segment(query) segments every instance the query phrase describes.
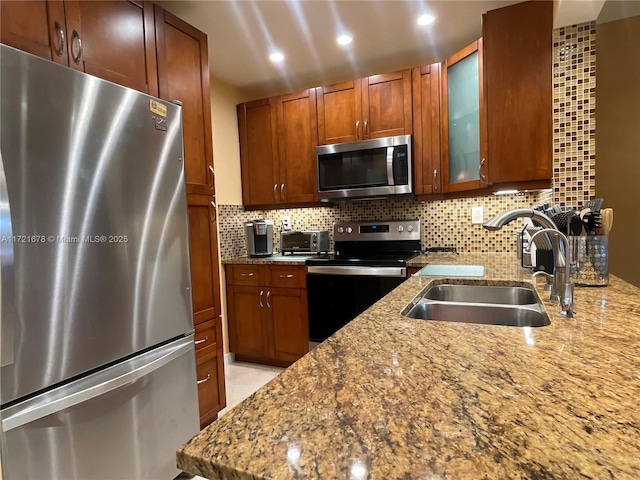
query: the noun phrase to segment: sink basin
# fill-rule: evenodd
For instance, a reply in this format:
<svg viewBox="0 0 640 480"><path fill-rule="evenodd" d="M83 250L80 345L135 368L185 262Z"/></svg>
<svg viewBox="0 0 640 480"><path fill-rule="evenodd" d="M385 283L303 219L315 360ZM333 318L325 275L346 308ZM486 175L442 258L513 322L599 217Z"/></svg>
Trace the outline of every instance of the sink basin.
<svg viewBox="0 0 640 480"><path fill-rule="evenodd" d="M536 295L531 289L517 286L466 285L441 284L432 286L425 292L424 297L426 299L451 302L482 303L512 305L524 305L537 304L538 302Z"/></svg>
<svg viewBox="0 0 640 480"><path fill-rule="evenodd" d="M481 324L526 327L537 327L549 325L550 321L534 289L520 286L489 285L469 283L470 284L445 284L431 285L418 295L402 310L401 314L407 317L417 319Z"/></svg>
<svg viewBox="0 0 640 480"><path fill-rule="evenodd" d="M479 304L425 301L415 305L404 315L411 318L466 323L527 327L537 327L549 325L550 321L544 310L531 306L518 306L491 304Z"/></svg>

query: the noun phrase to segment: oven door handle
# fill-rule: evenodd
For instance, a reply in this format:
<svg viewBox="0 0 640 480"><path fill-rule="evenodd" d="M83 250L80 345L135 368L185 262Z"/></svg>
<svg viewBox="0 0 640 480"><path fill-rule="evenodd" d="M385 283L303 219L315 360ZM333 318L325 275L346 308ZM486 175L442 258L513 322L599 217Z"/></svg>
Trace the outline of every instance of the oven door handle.
<svg viewBox="0 0 640 480"><path fill-rule="evenodd" d="M367 267L345 266L307 266L307 274L314 274L335 275L354 276L365 276L388 277L406 277L406 267Z"/></svg>

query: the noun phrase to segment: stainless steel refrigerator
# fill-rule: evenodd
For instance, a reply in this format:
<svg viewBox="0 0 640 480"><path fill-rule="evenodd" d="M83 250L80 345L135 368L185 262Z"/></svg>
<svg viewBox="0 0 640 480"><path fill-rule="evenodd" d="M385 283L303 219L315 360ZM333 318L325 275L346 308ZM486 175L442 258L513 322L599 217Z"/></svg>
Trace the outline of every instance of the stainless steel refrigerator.
<svg viewBox="0 0 640 480"><path fill-rule="evenodd" d="M1 335L0 410L3 479L170 479L179 473L175 466L175 450L199 431L190 283L188 231L180 107L10 48L0 44L0 286Z"/></svg>

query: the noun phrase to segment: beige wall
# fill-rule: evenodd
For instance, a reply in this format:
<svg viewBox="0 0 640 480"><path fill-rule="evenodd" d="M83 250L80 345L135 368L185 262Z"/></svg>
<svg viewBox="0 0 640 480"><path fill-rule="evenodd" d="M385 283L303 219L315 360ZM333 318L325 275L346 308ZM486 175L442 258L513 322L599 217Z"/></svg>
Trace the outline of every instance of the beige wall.
<svg viewBox="0 0 640 480"><path fill-rule="evenodd" d="M237 104L247 100L240 90L212 77L210 81L210 89L212 124L213 149L215 176L215 185L216 201L218 205L242 205L242 199L240 160L238 127L236 109ZM220 261L221 306L224 353L228 353L229 349L226 308L226 291L224 270Z"/></svg>
<svg viewBox="0 0 640 480"><path fill-rule="evenodd" d="M604 206L614 208L614 225L609 238L609 271L640 288L640 195L639 191L640 179L640 15L597 25L596 134L597 161L596 172L596 196L606 199ZM606 6L615 6L618 2L609 1Z"/></svg>
<svg viewBox="0 0 640 480"><path fill-rule="evenodd" d="M245 101L240 90L212 77L210 84L211 96L212 126L216 200L218 204L241 205L242 200L238 127L236 109L236 105Z"/></svg>

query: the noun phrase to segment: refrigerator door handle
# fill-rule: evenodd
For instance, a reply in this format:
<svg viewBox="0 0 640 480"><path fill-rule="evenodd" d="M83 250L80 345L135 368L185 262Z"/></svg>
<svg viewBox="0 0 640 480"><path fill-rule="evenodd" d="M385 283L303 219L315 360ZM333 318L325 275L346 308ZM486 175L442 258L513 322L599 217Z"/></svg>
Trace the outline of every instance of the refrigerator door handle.
<svg viewBox="0 0 640 480"><path fill-rule="evenodd" d="M14 360L14 323L15 319L14 294L15 289L14 270L13 231L12 233L11 213L5 171L1 151L0 154L0 342L0 366L11 365Z"/></svg>
<svg viewBox="0 0 640 480"><path fill-rule="evenodd" d="M7 408L2 416L2 431L7 432L110 392L125 385L130 384L151 373L188 352L194 353L193 338L193 333L174 342L110 368L92 377L86 379L87 383L73 387L71 392L67 394L68 384L17 405Z"/></svg>

